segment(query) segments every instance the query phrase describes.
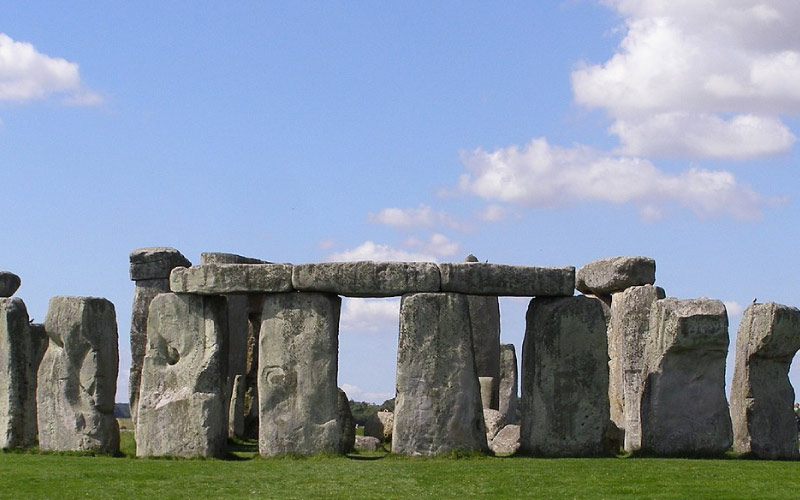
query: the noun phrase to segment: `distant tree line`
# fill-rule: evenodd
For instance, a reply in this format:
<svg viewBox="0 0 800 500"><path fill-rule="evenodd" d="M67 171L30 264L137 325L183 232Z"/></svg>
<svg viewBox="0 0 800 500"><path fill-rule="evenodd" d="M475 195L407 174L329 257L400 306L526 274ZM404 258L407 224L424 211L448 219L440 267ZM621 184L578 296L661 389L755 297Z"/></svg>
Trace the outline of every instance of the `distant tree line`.
<svg viewBox="0 0 800 500"><path fill-rule="evenodd" d="M394 411L395 399L392 398L379 405L373 403L361 402L350 400L350 407L355 423L362 426L366 423L367 419L379 411Z"/></svg>

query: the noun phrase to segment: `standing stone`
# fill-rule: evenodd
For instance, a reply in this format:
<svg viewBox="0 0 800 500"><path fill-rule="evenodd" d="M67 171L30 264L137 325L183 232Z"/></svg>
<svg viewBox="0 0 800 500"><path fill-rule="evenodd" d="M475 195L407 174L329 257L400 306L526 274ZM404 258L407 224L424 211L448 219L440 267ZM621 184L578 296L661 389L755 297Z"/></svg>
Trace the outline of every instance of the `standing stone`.
<svg viewBox="0 0 800 500"><path fill-rule="evenodd" d="M794 392L788 378L788 372L792 359L800 347L800 312L797 308L771 303L750 305L744 312L737 335L736 356L731 394L731 412L734 440L734 451L768 459L798 459L797 430L792 405L794 401Z"/></svg>
<svg viewBox="0 0 800 500"><path fill-rule="evenodd" d="M717 455L726 452L732 444L731 422L725 392L725 364L729 340L727 314L722 301L708 299L684 300L669 298L656 301L652 307L649 334L645 349L645 362L642 374L641 417L641 450L645 453L661 455Z"/></svg>
<svg viewBox="0 0 800 500"><path fill-rule="evenodd" d="M34 445L36 440L36 405L35 382L36 376L32 359L36 356L31 338L27 310L21 298L0 298L0 449L11 448L26 448Z"/></svg>
<svg viewBox="0 0 800 500"><path fill-rule="evenodd" d="M246 387L244 409L245 416L244 427L244 436L248 439L258 439L259 418L258 413L258 371L259 345L261 322L261 312L264 300L264 295L248 295L248 329L246 343Z"/></svg>
<svg viewBox="0 0 800 500"><path fill-rule="evenodd" d="M19 276L13 273L6 271L0 271L0 298L8 298L14 295L21 285L21 281Z"/></svg>
<svg viewBox="0 0 800 500"><path fill-rule="evenodd" d="M341 438L339 452L343 454L349 453L354 450L355 442L355 422L353 418L348 398L346 394L342 389L338 389L338 419L342 426L341 433Z"/></svg>
<svg viewBox="0 0 800 500"><path fill-rule="evenodd" d="M258 397L260 410L259 451L262 456L290 454L305 455L340 452L342 429L339 412L337 380L338 356L338 333L341 299L336 295L308 292L269 294L264 298L260 333Z"/></svg>
<svg viewBox="0 0 800 500"><path fill-rule="evenodd" d="M475 296L468 296L470 322L472 326L475 363L478 376L494 378L495 383L489 398L486 402L489 408L498 409L499 405L498 398L498 383L500 379L500 315L498 298L493 296Z"/></svg>
<svg viewBox="0 0 800 500"><path fill-rule="evenodd" d="M228 437L240 439L244 437L244 401L246 390L246 381L244 375L235 375L231 399L228 408Z"/></svg>
<svg viewBox="0 0 800 500"><path fill-rule="evenodd" d="M654 283L656 266L653 259L646 257L615 257L593 261L578 269L576 276L576 289L584 294L606 295L622 291L629 287Z"/></svg>
<svg viewBox="0 0 800 500"><path fill-rule="evenodd" d="M595 456L606 455L613 451L608 436L609 423L607 331L608 309L602 301L582 296L563 298L536 298L531 301L526 318L527 324L523 348L523 406L521 428L521 448L528 453L547 456Z"/></svg>
<svg viewBox="0 0 800 500"><path fill-rule="evenodd" d="M394 413L386 410L381 410L366 418L364 429L364 435L378 438L383 442L391 442L393 435Z"/></svg>
<svg viewBox="0 0 800 500"><path fill-rule="evenodd" d="M516 423L517 416L518 396L518 377L517 360L514 344L501 344L500 349L501 358L500 363L499 406L500 413L504 415L505 421L510 424Z"/></svg>
<svg viewBox="0 0 800 500"><path fill-rule="evenodd" d="M496 396L498 392L497 385L497 379L494 377L478 377L479 383L482 406L483 409L491 409L491 405L492 401L497 399Z"/></svg>
<svg viewBox="0 0 800 500"><path fill-rule="evenodd" d="M218 457L225 455L228 433L225 394L225 381L227 353L226 336L226 303L225 298L165 293L157 296L151 303L147 327L147 349L143 364L139 416L136 423L137 456Z"/></svg>
<svg viewBox="0 0 800 500"><path fill-rule="evenodd" d="M421 293L405 295L401 302L396 385L397 389L392 446L392 453L406 455L434 455L455 451L488 451L478 381L473 354L472 333L469 318L469 304L465 295L450 293Z"/></svg>
<svg viewBox="0 0 800 500"><path fill-rule="evenodd" d="M38 371L37 404L38 413L39 447L44 450L73 451L92 451L115 454L119 452L119 428L113 414L118 370L118 337L114 305L106 299L87 297L55 297L50 300L45 322L45 329L49 338L49 344Z"/></svg>

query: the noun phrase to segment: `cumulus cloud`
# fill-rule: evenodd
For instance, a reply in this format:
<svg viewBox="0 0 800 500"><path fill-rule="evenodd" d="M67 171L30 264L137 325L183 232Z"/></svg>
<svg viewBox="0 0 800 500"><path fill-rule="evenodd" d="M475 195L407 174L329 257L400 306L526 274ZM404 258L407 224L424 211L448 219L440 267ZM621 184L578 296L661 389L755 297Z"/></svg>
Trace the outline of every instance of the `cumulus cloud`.
<svg viewBox="0 0 800 500"><path fill-rule="evenodd" d="M326 260L343 262L354 261L411 261L432 262L436 260L434 256L430 254L420 253L396 248L389 245L381 244L377 244L371 241L367 241L355 248L332 254Z"/></svg>
<svg viewBox="0 0 800 500"><path fill-rule="evenodd" d="M493 204L489 204L486 208L482 210L477 213L478 218L484 221L491 222L498 222L504 220L508 217L508 210L504 207L499 205Z"/></svg>
<svg viewBox="0 0 800 500"><path fill-rule="evenodd" d="M452 229L463 231L469 230L469 225L459 220L455 217L443 211L437 211L428 205L420 204L418 207L405 209L393 207L383 209L377 213L370 213L368 217L370 221L398 228L407 228L411 229L426 228L432 228L438 226L443 226Z"/></svg>
<svg viewBox="0 0 800 500"><path fill-rule="evenodd" d="M389 331L396 335L399 318L400 299L360 299L344 298L340 320L340 331L348 332L368 333L372 334Z"/></svg>
<svg viewBox="0 0 800 500"><path fill-rule="evenodd" d="M435 232L428 240L421 241L416 238L410 238L405 242L407 246L420 249L424 252L443 257L450 257L457 254L460 250L460 244L451 240L444 235Z"/></svg>

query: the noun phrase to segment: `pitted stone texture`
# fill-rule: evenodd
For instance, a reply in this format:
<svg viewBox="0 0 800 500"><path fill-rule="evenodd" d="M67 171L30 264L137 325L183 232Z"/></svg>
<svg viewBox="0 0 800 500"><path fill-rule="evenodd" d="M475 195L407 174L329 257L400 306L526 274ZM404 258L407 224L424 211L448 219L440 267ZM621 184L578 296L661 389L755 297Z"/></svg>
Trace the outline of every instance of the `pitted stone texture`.
<svg viewBox="0 0 800 500"><path fill-rule="evenodd" d="M475 295L508 296L570 296L574 294L575 282L575 267L551 268L547 267L517 266L488 263L459 262L461 263L442 263L438 265L441 271L441 291L446 292L454 292Z"/></svg>
<svg viewBox="0 0 800 500"><path fill-rule="evenodd" d="M734 451L768 459L798 459L797 430L792 405L794 401L794 392L788 378L789 365L800 347L800 309L773 303L752 304L745 310L738 330L735 362L730 404L734 438Z"/></svg>
<svg viewBox="0 0 800 500"><path fill-rule="evenodd" d="M329 294L301 293L268 294L264 299L260 335L258 393L260 409L259 451L262 456L285 455L306 455L340 452L342 437L337 380L338 346L338 328L341 300L338 296Z"/></svg>
<svg viewBox="0 0 800 500"><path fill-rule="evenodd" d="M210 264L208 265L174 269L170 277L170 286L172 291L176 293L189 293L206 295L265 293L280 293L292 291L291 277L292 273L292 264Z"/></svg>
<svg viewBox="0 0 800 500"><path fill-rule="evenodd" d="M338 419L342 426L340 446L339 449L340 453L345 454L353 451L355 440L355 422L353 418L348 398L346 394L342 389L338 389Z"/></svg>
<svg viewBox="0 0 800 500"><path fill-rule="evenodd" d="M240 439L244 437L244 401L246 390L246 383L244 375L236 375L234 378L231 398L228 409L228 437Z"/></svg>
<svg viewBox="0 0 800 500"><path fill-rule="evenodd" d="M392 436L394 421L394 413L387 411L378 411L377 413L368 417L365 422L364 433L365 436L371 436L387 442L392 441Z"/></svg>
<svg viewBox="0 0 800 500"><path fill-rule="evenodd" d="M717 455L726 452L732 444L731 422L725 392L725 364L729 340L727 314L722 301L708 299L684 300L668 298L655 302L651 309L650 330L645 349L645 365L642 373L641 418L641 450L647 454L668 455Z"/></svg>
<svg viewBox="0 0 800 500"><path fill-rule="evenodd" d="M640 427L639 404L641 397L641 373L644 366L644 350L650 327L650 314L653 303L660 298L658 288L651 285L635 286L614 294L611 307L611 325L609 329L609 396L611 403L611 418L620 429L624 429L625 450L629 452L639 449L641 438Z"/></svg>
<svg viewBox="0 0 800 500"><path fill-rule="evenodd" d="M516 422L516 418L518 403L518 373L516 352L513 344L501 344L500 355L501 353L500 370L499 399L499 412L504 415L505 421L512 424Z"/></svg>
<svg viewBox="0 0 800 500"><path fill-rule="evenodd" d="M486 430L486 434L487 442L490 442L496 435L506 424L504 416L498 410L484 408L483 413Z"/></svg>
<svg viewBox="0 0 800 500"><path fill-rule="evenodd" d="M517 452L520 446L520 426L509 424L502 428L491 441L489 445L492 452L498 455L511 455Z"/></svg>
<svg viewBox="0 0 800 500"><path fill-rule="evenodd" d="M143 364L138 416L136 424L137 456L218 457L225 455L228 433L225 396L226 352L226 303L224 298L163 293L153 299L149 311L147 349Z"/></svg>
<svg viewBox="0 0 800 500"><path fill-rule="evenodd" d="M381 447L382 443L380 439L370 436L364 436L356 435L354 442L354 449L360 451L377 451Z"/></svg>
<svg viewBox="0 0 800 500"><path fill-rule="evenodd" d="M455 451L488 451L479 387L474 360L468 301L465 295L437 293L406 294L401 301L397 371L396 382L397 392L395 408L392 453L406 455L434 455Z"/></svg>
<svg viewBox="0 0 800 500"><path fill-rule="evenodd" d="M398 296L408 293L439 291L441 281L438 267L434 263L414 262L387 262L362 261L358 262L341 262L306 264L294 266L292 282L295 289L301 291L327 292L350 297L381 297Z"/></svg>
<svg viewBox="0 0 800 500"><path fill-rule="evenodd" d="M609 414L607 336L608 309L602 301L582 296L578 297L533 299L528 307L523 353L523 406L521 428L521 447L527 453L546 456L596 456L607 455L612 451L608 438Z"/></svg>
<svg viewBox="0 0 800 500"><path fill-rule="evenodd" d="M0 271L0 298L7 298L13 296L15 292L19 289L21 282L20 277L13 273L6 271Z"/></svg>
<svg viewBox="0 0 800 500"><path fill-rule="evenodd" d="M114 454L119 452L119 428L113 414L118 370L118 337L114 305L106 299L87 297L55 297L50 300L45 322L45 329L49 338L49 345L38 370L37 404L38 413L39 447L44 450L73 451L95 451Z"/></svg>
<svg viewBox="0 0 800 500"><path fill-rule="evenodd" d="M615 257L602 259L591 262L578 269L576 276L576 289L583 293L601 295L624 291L628 287L655 283L656 264L653 259L646 257Z"/></svg>
<svg viewBox="0 0 800 500"><path fill-rule="evenodd" d="M498 399L494 396L498 393L497 387L498 383L496 377L478 377L480 389L481 401L483 409L490 409L492 401Z"/></svg>
<svg viewBox="0 0 800 500"><path fill-rule="evenodd" d="M489 377L495 379L487 399L483 399L484 407L495 409L499 408L498 393L500 374L500 314L498 298L489 296L468 296L470 320L472 327L474 355L477 373L479 377Z"/></svg>
<svg viewBox="0 0 800 500"><path fill-rule="evenodd" d="M191 266L191 262L187 259L176 249L169 247L149 247L135 250L130 253L130 279L134 281L156 279L168 279L170 275L171 270L177 267L187 267Z"/></svg>
<svg viewBox="0 0 800 500"><path fill-rule="evenodd" d="M201 255L201 266L213 264L270 264L271 262L264 261L259 259L241 256L236 254L217 252L203 252Z"/></svg>
<svg viewBox="0 0 800 500"><path fill-rule="evenodd" d="M34 445L36 440L36 397L35 348L32 341L26 306L20 298L0 298L0 449L11 448L26 448Z"/></svg>

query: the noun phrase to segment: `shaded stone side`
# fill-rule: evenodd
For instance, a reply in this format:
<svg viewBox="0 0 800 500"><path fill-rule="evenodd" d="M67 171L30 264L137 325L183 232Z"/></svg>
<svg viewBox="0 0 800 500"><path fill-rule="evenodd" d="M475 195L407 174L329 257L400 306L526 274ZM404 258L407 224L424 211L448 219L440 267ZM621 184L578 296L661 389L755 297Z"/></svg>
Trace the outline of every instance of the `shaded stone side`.
<svg viewBox="0 0 800 500"><path fill-rule="evenodd" d="M387 442L392 440L392 436L394 421L394 416L393 412L383 410L375 413L367 418L364 427L364 435L374 437L379 439L383 442Z"/></svg>
<svg viewBox="0 0 800 500"><path fill-rule="evenodd" d="M628 287L655 283L656 260L646 257L614 257L593 261L578 269L576 276L576 287L578 291L588 294L605 295L623 291Z"/></svg>
<svg viewBox="0 0 800 500"><path fill-rule="evenodd" d="M19 276L8 271L0 271L0 298L7 298L13 296L16 291L18 290L21 285L21 280Z"/></svg>
<svg viewBox="0 0 800 500"><path fill-rule="evenodd" d="M422 293L403 296L401 303L394 421L392 453L406 455L434 455L455 451L488 451L478 379L475 367L468 300L463 294Z"/></svg>
<svg viewBox="0 0 800 500"><path fill-rule="evenodd" d="M483 402L485 408L499 409L499 399L498 389L500 377L500 314L498 298L489 296L467 296L469 307L469 312L472 329L474 354L476 369L479 377L489 377L494 380L488 399Z"/></svg>
<svg viewBox="0 0 800 500"><path fill-rule="evenodd" d="M247 344L246 342L246 387L244 409L245 418L244 425L244 436L249 439L258 439L259 420L258 415L258 366L261 320L261 311L264 299L264 295L249 295Z"/></svg>
<svg viewBox="0 0 800 500"><path fill-rule="evenodd" d="M0 449L11 448L25 448L33 446L36 441L36 375L33 360L35 353L30 331L28 315L24 302L18 298L0 298Z"/></svg>
<svg viewBox="0 0 800 500"><path fill-rule="evenodd" d="M171 270L177 267L187 267L191 266L191 262L187 259L176 249L169 247L148 247L131 251L129 258L130 264L130 279L134 281L157 279L168 279L170 275Z"/></svg>
<svg viewBox="0 0 800 500"><path fill-rule="evenodd" d="M86 297L55 297L50 300L44 327L49 338L49 344L38 370L37 405L38 417L39 445L42 450L74 451L95 451L114 454L119 452L119 428L113 415L118 369L118 336L114 305L106 299Z"/></svg>
<svg viewBox="0 0 800 500"><path fill-rule="evenodd" d="M406 293L423 292L438 292L441 284L439 269L434 263L414 262L390 262L360 261L305 264L295 266L293 270L292 283L295 289L301 291L327 292L352 297L380 297L399 296Z"/></svg>
<svg viewBox="0 0 800 500"><path fill-rule="evenodd" d="M480 295L503 296L570 296L574 294L575 282L575 267L562 267L558 268L527 266L516 266L490 263L470 262L461 262L457 263L439 263L441 274L441 291Z"/></svg>
<svg viewBox="0 0 800 500"><path fill-rule="evenodd" d="M508 424L513 424L517 423L518 392L518 372L516 352L513 344L501 344L500 349L500 373L499 396L499 410Z"/></svg>
<svg viewBox="0 0 800 500"><path fill-rule="evenodd" d="M353 418L348 398L346 394L342 389L338 389L338 410L339 414L338 419L341 425L341 437L339 449L340 453L344 454L352 452L355 446L355 422Z"/></svg>
<svg viewBox="0 0 800 500"><path fill-rule="evenodd" d="M262 456L285 455L305 455L340 452L342 428L339 411L337 379L338 359L338 330L341 302L338 296L319 293L297 292L264 296L260 333L258 381L259 427L259 451Z"/></svg>
<svg viewBox="0 0 800 500"><path fill-rule="evenodd" d="M734 451L768 459L798 459L797 428L792 407L794 400L794 391L788 379L788 372L792 359L800 347L800 312L797 308L771 303L751 305L745 310L738 331L730 405L734 439Z"/></svg>

